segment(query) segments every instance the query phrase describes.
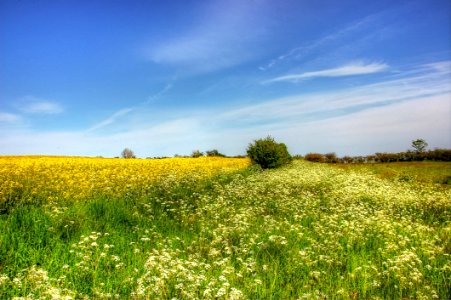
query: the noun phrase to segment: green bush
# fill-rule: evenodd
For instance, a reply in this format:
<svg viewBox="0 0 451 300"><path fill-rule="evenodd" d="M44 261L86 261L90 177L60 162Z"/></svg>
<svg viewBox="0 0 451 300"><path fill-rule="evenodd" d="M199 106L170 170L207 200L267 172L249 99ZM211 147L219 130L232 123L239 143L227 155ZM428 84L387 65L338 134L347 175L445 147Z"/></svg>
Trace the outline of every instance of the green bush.
<svg viewBox="0 0 451 300"><path fill-rule="evenodd" d="M281 143L277 143L272 137L268 136L267 138L263 139L255 140L253 144L249 144L247 151L248 156L254 164L260 165L263 169L272 168L276 168L281 166L290 162L292 158L289 153L285 144Z"/></svg>

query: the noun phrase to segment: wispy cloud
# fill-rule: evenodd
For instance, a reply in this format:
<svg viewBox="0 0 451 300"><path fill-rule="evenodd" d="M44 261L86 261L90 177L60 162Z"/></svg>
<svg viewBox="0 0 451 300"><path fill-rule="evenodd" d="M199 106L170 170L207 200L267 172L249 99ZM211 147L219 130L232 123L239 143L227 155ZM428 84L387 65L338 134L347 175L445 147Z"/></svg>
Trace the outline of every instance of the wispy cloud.
<svg viewBox="0 0 451 300"><path fill-rule="evenodd" d="M425 67L434 69L440 72L449 73L451 72L451 61L442 61L433 63L427 64L425 64Z"/></svg>
<svg viewBox="0 0 451 300"><path fill-rule="evenodd" d="M437 68L436 66L444 66L447 62L442 62L437 65L423 65L407 71L408 76L402 76L403 72L398 75L375 83L339 90L320 92L309 94L301 94L269 100L265 102L246 106L223 113L224 122L230 122L230 119L235 120L234 124L246 124L258 122L260 124L275 122L279 123L294 122L300 122L313 119L317 119L323 116L329 117L346 112L350 112L370 107L393 104L397 102L410 100L433 95L451 93L451 83L449 79L451 69Z"/></svg>
<svg viewBox="0 0 451 300"><path fill-rule="evenodd" d="M151 60L156 63L172 65L191 72L208 72L233 66L259 55L256 50L249 51L249 47L259 41L263 35L259 25L265 13L265 1L234 1L213 1L205 7L197 25L187 29L184 34L161 42L153 43L146 55Z"/></svg>
<svg viewBox="0 0 451 300"><path fill-rule="evenodd" d="M266 83L281 82L283 81L296 82L300 80L309 79L320 77L339 77L377 73L388 69L388 64L378 63L365 64L361 63L354 63L340 67L310 72L306 72L298 74L291 74L273 78L262 83Z"/></svg>
<svg viewBox="0 0 451 300"><path fill-rule="evenodd" d="M335 32L304 44L298 47L293 48L286 52L273 59L265 65L259 67L260 71L265 71L286 60L291 60L293 59L298 60L328 45L355 33L356 31L360 31L366 24L370 22L373 18L372 16L368 16L351 24Z"/></svg>
<svg viewBox="0 0 451 300"><path fill-rule="evenodd" d="M372 45L378 44L380 40L387 39L396 34L401 30L392 24L396 24L398 14L405 8L401 7L372 14L345 25L337 30L306 42L283 53L272 59L267 63L258 68L262 71L267 71L279 65L285 65L308 60L309 63L316 60L323 61L329 59L336 61L341 56L350 57L362 54L360 50Z"/></svg>
<svg viewBox="0 0 451 300"><path fill-rule="evenodd" d="M91 132L105 127L114 123L121 117L133 111L133 108L125 108L116 112L106 119L96 124L88 129L87 132Z"/></svg>
<svg viewBox="0 0 451 300"><path fill-rule="evenodd" d="M21 121L22 119L19 115L13 114L12 113L0 112L0 123L17 123Z"/></svg>
<svg viewBox="0 0 451 300"><path fill-rule="evenodd" d="M0 140L0 154L39 154L62 155L84 155L88 156L99 155L114 157L112 156L118 156L125 147L130 147L140 157L153 156L172 155L176 154L175 151L180 154L189 154L194 149L206 147L205 141L206 137L198 120L194 118L187 118L183 119L176 119L161 123L154 126L142 126L124 132L116 133L106 133L74 131L46 131L36 132L29 129L16 131L12 134L3 135L1 131L2 137Z"/></svg>
<svg viewBox="0 0 451 300"><path fill-rule="evenodd" d="M345 115L324 119L295 123L290 126L278 128L271 127L267 130L275 136L285 141L289 141L288 147L292 149L298 149L299 153L316 152L336 152L340 155L353 155L372 154L376 152L393 152L404 151L409 148L412 140L420 137L426 139L432 148L449 148L451 144L451 138L448 133L451 129L451 122L449 118L451 107L449 100L451 93L442 95L421 97L416 99L385 106L377 106Z"/></svg>
<svg viewBox="0 0 451 300"><path fill-rule="evenodd" d="M419 137L427 140L432 147L451 147L451 141L449 135L451 124L449 117L451 110L451 83L449 79L451 72L446 66L448 61L414 67L397 74L388 74L385 80L375 83L339 90L306 94L299 94L288 97L269 100L263 103L233 108L206 108L202 111L197 110L187 117L179 116L156 121L149 118L136 118L139 109L126 108L118 111L105 120L92 127L89 131L63 132L50 132L14 131L14 135L5 129L0 140L0 152L4 154L12 153L19 154L30 153L30 149L36 153L78 155L100 155L117 156L125 146L132 148L140 157L180 154L188 154L195 149L205 150L214 148L231 155L244 153L247 143L255 139L270 134L287 144L291 152L303 154L310 151L335 151L342 155L347 154L353 155L374 153L376 151L402 151L409 147L411 140ZM120 121L128 121L127 130L115 131L97 131L95 130Z"/></svg>
<svg viewBox="0 0 451 300"><path fill-rule="evenodd" d="M297 122L268 123L257 127L233 127L211 128L205 125L209 120L195 117L188 119L177 119L145 129L136 129L121 133L97 135L92 133L68 132L33 132L27 131L17 132L13 135L7 135L0 139L0 153L7 154L103 155L108 156L118 156L124 147L131 147L139 157L187 154L196 149L204 150L216 148L229 155L244 154L246 146L252 140L269 134L286 143L291 153L302 154L313 151L324 152L334 151L341 155L353 155L370 154L375 152L398 151L406 150L410 145L411 140L420 137L426 139L431 147L451 147L451 141L448 133L451 128L449 117L451 109L448 99L450 94L420 98L387 106L375 107L345 115L330 118Z"/></svg>
<svg viewBox="0 0 451 300"><path fill-rule="evenodd" d="M92 132L115 124L121 121L123 126L119 126L122 128L127 128L129 124L130 118L122 118L134 112L138 112L142 110L145 106L154 102L159 99L173 88L173 83L174 79L165 85L162 89L148 97L147 100L140 103L134 106L129 107L121 109L115 112L107 118L97 123L86 130L86 132ZM134 121L130 123L134 123Z"/></svg>
<svg viewBox="0 0 451 300"><path fill-rule="evenodd" d="M170 82L165 85L163 89L162 89L156 93L148 97L146 101L142 103L145 104L143 105L152 103L158 100L159 99L173 88L173 82Z"/></svg>
<svg viewBox="0 0 451 300"><path fill-rule="evenodd" d="M19 110L25 113L30 114L58 114L63 112L64 108L60 104L56 102L43 99L32 96L27 96L20 98L16 105Z"/></svg>

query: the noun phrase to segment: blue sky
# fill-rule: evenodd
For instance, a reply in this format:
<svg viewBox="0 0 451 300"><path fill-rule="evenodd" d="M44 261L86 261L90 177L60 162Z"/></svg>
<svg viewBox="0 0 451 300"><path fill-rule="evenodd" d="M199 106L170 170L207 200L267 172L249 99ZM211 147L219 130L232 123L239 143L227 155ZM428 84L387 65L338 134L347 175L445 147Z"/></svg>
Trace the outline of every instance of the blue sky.
<svg viewBox="0 0 451 300"><path fill-rule="evenodd" d="M202 1L24 1L2 0L0 4L0 154L41 154L118 156L125 147L131 148L139 157L189 154L194 150L216 149L228 155L244 154L247 146L253 140L271 135L278 141L286 143L291 154L305 154L309 152L335 152L340 155L355 155L407 150L415 138L425 138L431 148L451 148L451 2L447 0L391 1L216 0Z"/></svg>

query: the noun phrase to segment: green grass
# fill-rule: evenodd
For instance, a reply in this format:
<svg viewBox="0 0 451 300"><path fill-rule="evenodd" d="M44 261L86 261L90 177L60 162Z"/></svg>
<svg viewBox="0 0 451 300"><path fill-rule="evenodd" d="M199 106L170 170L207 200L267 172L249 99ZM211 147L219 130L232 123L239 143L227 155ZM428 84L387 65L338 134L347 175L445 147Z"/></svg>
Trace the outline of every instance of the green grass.
<svg viewBox="0 0 451 300"><path fill-rule="evenodd" d="M411 182L439 184L449 187L451 186L451 162L438 162L424 161L422 162L401 162L381 163L359 164L337 164L338 167L346 169L361 170L368 170L379 176L381 178L402 181L411 181Z"/></svg>
<svg viewBox="0 0 451 300"><path fill-rule="evenodd" d="M294 161L290 166L265 172L255 168L205 179L187 178L175 181L169 177L153 185L145 196L137 197L132 194L119 198L110 198L100 195L84 201L40 204L33 205L19 202L0 215L0 299L17 297L44 298L69 296L73 298L125 298L166 299L174 297L181 299L315 299L320 298L345 299L388 298L449 299L451 286L451 209L449 189L438 189L432 184L442 173L443 165L420 164L413 166L390 164L390 168L399 173L415 174L415 180L398 180L396 176L385 176L383 164L368 171L367 167L353 166L345 170L328 165Z"/></svg>

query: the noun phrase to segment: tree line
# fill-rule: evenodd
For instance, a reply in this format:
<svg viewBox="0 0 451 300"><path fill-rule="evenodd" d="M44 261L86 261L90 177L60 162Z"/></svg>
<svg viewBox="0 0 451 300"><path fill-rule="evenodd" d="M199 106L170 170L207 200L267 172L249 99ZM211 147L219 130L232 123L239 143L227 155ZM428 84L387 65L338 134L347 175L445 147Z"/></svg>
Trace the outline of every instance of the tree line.
<svg viewBox="0 0 451 300"><path fill-rule="evenodd" d="M376 153L372 155L362 156L348 156L338 157L334 152L325 154L317 153L309 153L304 156L304 159L308 161L324 163L376 163L399 162L424 161L426 160L431 161L451 161L451 149L442 149L426 150L428 145L426 141L422 139L418 139L411 142L413 150L408 150L404 152L394 153Z"/></svg>
<svg viewBox="0 0 451 300"><path fill-rule="evenodd" d="M324 154L318 153L309 153L304 156L296 155L292 157L289 153L285 144L276 142L271 136L265 138L256 140L247 147L247 155L253 163L259 165L263 168L275 168L289 163L294 158L302 158L308 161L324 163L376 163L399 162L424 161L424 160L433 161L451 161L451 149L441 149L427 150L428 143L423 139L419 139L413 140L411 146L414 150L408 150L404 152L394 153L377 153L365 156L347 156L339 157L333 152ZM175 155L174 157L189 157L196 158L205 156L212 157L228 157L217 150L213 149L205 152L205 153L195 149L190 156ZM125 148L120 155L124 158L137 158L131 149ZM246 157L244 156L233 156L236 157ZM158 158L168 158L166 157L155 157Z"/></svg>

